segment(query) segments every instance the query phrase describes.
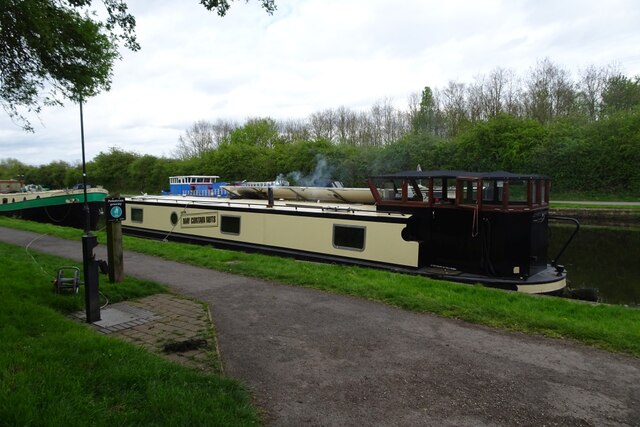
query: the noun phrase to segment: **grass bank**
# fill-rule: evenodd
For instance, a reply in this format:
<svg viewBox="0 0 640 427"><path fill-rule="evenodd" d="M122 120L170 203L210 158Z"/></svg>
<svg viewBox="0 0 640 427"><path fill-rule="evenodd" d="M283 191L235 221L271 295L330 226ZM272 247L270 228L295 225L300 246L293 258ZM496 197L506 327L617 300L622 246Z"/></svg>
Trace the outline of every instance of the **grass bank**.
<svg viewBox="0 0 640 427"><path fill-rule="evenodd" d="M640 205L631 205L615 204L607 202L598 203L598 204L587 202L576 202L570 203L556 202L550 201L550 208L555 209L582 209L605 210L629 210L640 211Z"/></svg>
<svg viewBox="0 0 640 427"><path fill-rule="evenodd" d="M594 192L589 192L589 193L565 191L565 192L555 190L552 190L553 200L578 201L596 201L601 202L605 201L612 202L640 202L640 197L636 194L629 193L627 194L622 193L600 192L602 193Z"/></svg>
<svg viewBox="0 0 640 427"><path fill-rule="evenodd" d="M570 339L609 350L640 356L640 310L602 304L589 304L558 298L534 296L502 291L475 286L463 285L433 280L427 278L362 268L303 262L290 259L216 249L201 246L145 240L125 236L124 243L126 249L227 272L252 276L284 283L303 286L380 301L416 312L427 312L480 324L512 330ZM4 218L0 218L0 226L9 226L68 238L79 239L80 231ZM98 233L100 242L107 242L103 233Z"/></svg>
<svg viewBox="0 0 640 427"><path fill-rule="evenodd" d="M84 295L58 295L53 292L52 279L59 266L76 264L63 259L30 251L0 242L0 256L3 264L0 279L0 414L1 425L99 425L254 425L260 422L247 394L238 383L215 375L201 373L169 362L136 346L102 335L66 317L65 313L84 309ZM113 302L167 291L158 284L129 278L116 286L102 286L101 291Z"/></svg>

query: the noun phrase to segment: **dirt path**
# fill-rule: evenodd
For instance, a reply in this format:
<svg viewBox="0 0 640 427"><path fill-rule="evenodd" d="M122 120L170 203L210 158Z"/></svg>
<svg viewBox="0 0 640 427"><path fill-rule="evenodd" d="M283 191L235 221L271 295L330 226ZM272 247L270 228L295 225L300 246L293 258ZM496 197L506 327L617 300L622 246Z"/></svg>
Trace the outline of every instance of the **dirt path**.
<svg viewBox="0 0 640 427"><path fill-rule="evenodd" d="M563 341L506 332L430 315L412 313L373 302L206 270L127 251L125 255L126 273L167 284L177 291L208 302L218 334L221 357L227 374L244 382L254 394L256 403L266 411L269 424L278 426L307 425L442 425L469 426L492 425L640 425L640 359L618 355ZM31 249L74 259L80 259L80 243L44 237L32 242ZM37 235L0 227L0 240L25 246ZM105 258L102 244L96 254Z"/></svg>

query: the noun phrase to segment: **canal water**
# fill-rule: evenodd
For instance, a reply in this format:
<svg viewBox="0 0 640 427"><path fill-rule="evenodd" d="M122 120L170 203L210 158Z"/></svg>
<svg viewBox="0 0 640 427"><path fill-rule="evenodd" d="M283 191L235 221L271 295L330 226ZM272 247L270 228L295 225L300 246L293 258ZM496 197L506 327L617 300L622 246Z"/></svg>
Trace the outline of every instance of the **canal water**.
<svg viewBox="0 0 640 427"><path fill-rule="evenodd" d="M568 273L569 285L572 289L587 288L595 288L599 290L600 301L613 304L622 304L640 306L640 228L607 228L582 226L574 239L560 259L559 264L564 265ZM554 259L564 244L574 230L573 226L558 225L552 224L550 228L550 240L549 257Z"/></svg>

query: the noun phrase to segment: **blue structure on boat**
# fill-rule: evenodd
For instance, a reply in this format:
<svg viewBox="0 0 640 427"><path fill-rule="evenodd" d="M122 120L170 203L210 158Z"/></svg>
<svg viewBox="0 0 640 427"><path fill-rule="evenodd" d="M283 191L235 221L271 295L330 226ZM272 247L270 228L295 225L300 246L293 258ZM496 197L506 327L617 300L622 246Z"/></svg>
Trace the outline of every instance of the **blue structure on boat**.
<svg viewBox="0 0 640 427"><path fill-rule="evenodd" d="M220 176L208 176L190 175L188 176L174 176L169 178L170 184L170 188L168 192L161 192L166 195L200 196L207 197L228 197L229 193L221 187L228 184L224 182L218 182L217 180Z"/></svg>

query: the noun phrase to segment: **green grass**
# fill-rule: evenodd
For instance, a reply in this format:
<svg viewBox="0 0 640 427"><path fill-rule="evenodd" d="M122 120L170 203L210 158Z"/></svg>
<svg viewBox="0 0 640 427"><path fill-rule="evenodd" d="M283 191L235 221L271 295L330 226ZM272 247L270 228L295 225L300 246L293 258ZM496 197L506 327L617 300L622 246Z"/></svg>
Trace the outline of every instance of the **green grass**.
<svg viewBox="0 0 640 427"><path fill-rule="evenodd" d="M427 312L499 328L571 339L601 348L640 356L640 310L626 307L601 304L590 304L558 298L529 295L433 280L427 278L362 268L303 262L284 258L215 249L201 246L145 240L125 236L124 248L178 261L237 274L252 276L283 283L303 286L370 299L418 312ZM0 226L11 226L48 234L79 238L79 230L69 230L54 226L0 218ZM99 242L106 242L106 238L99 233Z"/></svg>
<svg viewBox="0 0 640 427"><path fill-rule="evenodd" d="M640 206L634 205L593 204L587 202L581 203L562 203L550 201L550 207L556 209L560 208L573 209L601 209L632 210L636 210L640 211Z"/></svg>
<svg viewBox="0 0 640 427"><path fill-rule="evenodd" d="M608 193L594 193L572 192L561 192L554 190L553 193L553 200L580 201L596 201L627 202L640 202L640 197L638 194Z"/></svg>
<svg viewBox="0 0 640 427"><path fill-rule="evenodd" d="M2 274L0 278L0 404L0 425L64 425L68 426L159 425L257 425L259 419L246 393L238 383L212 374L205 374L169 362L136 346L99 334L82 324L67 318L64 314L84 307L83 295L58 295L53 292L52 280L58 266L75 264L67 260L26 250L21 247L0 243ZM165 287L128 277L122 284L102 286L101 290L112 302L166 291Z"/></svg>

